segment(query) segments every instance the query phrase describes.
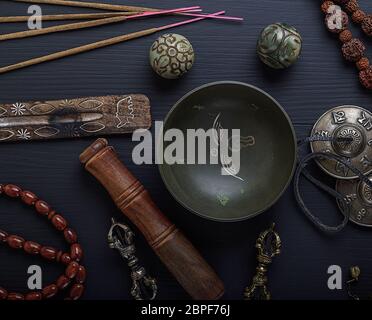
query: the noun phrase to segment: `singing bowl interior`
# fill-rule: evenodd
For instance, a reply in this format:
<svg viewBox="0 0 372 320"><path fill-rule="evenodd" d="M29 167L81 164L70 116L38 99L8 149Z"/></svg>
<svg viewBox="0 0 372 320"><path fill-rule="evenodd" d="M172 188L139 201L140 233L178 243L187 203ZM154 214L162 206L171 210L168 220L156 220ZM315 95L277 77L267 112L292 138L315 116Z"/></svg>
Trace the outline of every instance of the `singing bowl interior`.
<svg viewBox="0 0 372 320"><path fill-rule="evenodd" d="M254 145L246 146L241 149L241 158L240 171L236 177L221 175L221 165L201 164L189 165L181 164L169 165L165 163L159 165L160 174L167 188L177 201L192 212L209 219L223 221L234 221L250 218L266 210L276 202L289 184L293 174L296 158L296 141L294 129L288 116L278 103L266 93L252 86L236 82L218 82L203 86L189 93L176 103L165 119L164 130L175 128L180 129L185 133L187 129L196 129L201 128L205 130L212 128L217 116L220 124L224 129L241 129L241 138L249 136L254 137ZM164 143L164 148L170 143Z"/></svg>

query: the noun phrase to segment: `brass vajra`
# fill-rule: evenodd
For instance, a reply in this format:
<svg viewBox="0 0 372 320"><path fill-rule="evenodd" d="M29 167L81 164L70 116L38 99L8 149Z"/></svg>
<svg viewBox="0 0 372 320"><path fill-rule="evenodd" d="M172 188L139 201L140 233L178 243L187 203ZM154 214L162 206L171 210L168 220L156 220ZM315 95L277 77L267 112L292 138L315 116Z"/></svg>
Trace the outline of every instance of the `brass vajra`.
<svg viewBox="0 0 372 320"><path fill-rule="evenodd" d="M118 250L123 259L127 261L131 271L131 278L133 282L131 290L131 294L135 300L155 300L157 293L157 284L155 279L148 276L144 267L139 266L138 259L135 254L136 250L133 240L134 234L128 226L124 224L118 223L112 218L112 224L108 236L108 240L110 248Z"/></svg>
<svg viewBox="0 0 372 320"><path fill-rule="evenodd" d="M281 240L277 232L274 231L275 224L273 223L271 227L260 234L256 242L256 247L258 251L257 259L258 261L258 265L256 269L256 273L252 280L252 284L245 289L244 296L244 300L271 300L271 295L268 290L267 285L268 279L266 275L268 268L272 261L272 258L280 254L281 250Z"/></svg>

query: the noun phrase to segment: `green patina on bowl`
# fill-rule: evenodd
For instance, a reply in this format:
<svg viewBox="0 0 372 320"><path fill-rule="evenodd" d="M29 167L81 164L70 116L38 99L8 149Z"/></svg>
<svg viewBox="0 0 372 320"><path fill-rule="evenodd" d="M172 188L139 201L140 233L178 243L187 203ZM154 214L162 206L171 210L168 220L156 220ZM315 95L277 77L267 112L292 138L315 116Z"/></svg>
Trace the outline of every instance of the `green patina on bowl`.
<svg viewBox="0 0 372 320"><path fill-rule="evenodd" d="M221 164L196 164L192 165L184 164L159 164L160 174L167 188L177 201L191 211L205 218L220 221L236 221L251 218L263 212L273 205L281 196L289 184L293 174L296 162L296 141L295 132L288 116L279 103L263 91L253 86L244 83L227 81L207 84L190 92L177 102L167 115L164 124L164 131L175 127L185 133L187 129L202 129L206 130L216 127L227 129L240 129L241 141L240 170L237 175L221 175ZM172 142L164 142L164 149Z"/></svg>

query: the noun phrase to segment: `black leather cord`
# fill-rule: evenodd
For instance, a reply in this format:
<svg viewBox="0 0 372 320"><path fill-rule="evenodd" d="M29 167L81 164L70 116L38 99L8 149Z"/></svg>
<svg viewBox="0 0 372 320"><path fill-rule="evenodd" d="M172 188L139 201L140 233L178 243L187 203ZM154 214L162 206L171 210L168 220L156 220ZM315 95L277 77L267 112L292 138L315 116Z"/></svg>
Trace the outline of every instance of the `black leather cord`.
<svg viewBox="0 0 372 320"><path fill-rule="evenodd" d="M306 168L306 167L311 160L324 158L337 161L341 163L348 168L371 188L372 188L372 182L363 173L348 162L346 158L334 154L322 152L317 152L308 154L301 159L298 153L298 164L294 178L294 191L296 200L299 206L312 223L322 231L330 234L339 232L346 226L349 220L351 208L351 204L343 195L314 177ZM306 205L301 195L299 186L301 174L303 175L313 184L335 198L342 203L342 209L341 211L344 217L343 221L338 226L330 226L323 223L318 217L314 215ZM300 147L307 143L314 141L335 141L335 138L326 137L312 136L298 142L298 146ZM341 139L345 141L345 138Z"/></svg>

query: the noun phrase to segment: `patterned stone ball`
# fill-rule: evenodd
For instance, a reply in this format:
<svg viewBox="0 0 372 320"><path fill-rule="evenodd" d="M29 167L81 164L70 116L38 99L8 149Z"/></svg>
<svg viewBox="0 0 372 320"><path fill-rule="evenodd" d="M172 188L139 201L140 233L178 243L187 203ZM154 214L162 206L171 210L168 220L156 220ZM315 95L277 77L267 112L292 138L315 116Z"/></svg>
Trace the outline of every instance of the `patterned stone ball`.
<svg viewBox="0 0 372 320"><path fill-rule="evenodd" d="M188 39L181 35L177 34L164 34L155 41L151 47L150 52L150 63L153 69L157 74L166 79L176 79L180 77L191 69L193 65L195 57L194 51L192 46Z"/></svg>
<svg viewBox="0 0 372 320"><path fill-rule="evenodd" d="M261 60L267 65L276 69L281 69L289 67L296 62L300 55L302 47L302 38L295 28L286 24L280 23L276 23L266 27L261 33L257 45L257 52Z"/></svg>

